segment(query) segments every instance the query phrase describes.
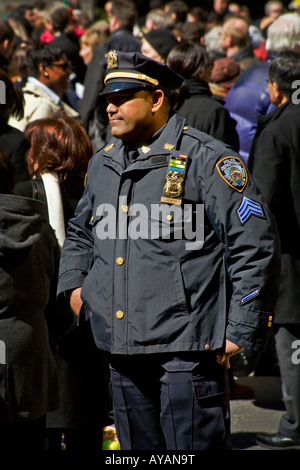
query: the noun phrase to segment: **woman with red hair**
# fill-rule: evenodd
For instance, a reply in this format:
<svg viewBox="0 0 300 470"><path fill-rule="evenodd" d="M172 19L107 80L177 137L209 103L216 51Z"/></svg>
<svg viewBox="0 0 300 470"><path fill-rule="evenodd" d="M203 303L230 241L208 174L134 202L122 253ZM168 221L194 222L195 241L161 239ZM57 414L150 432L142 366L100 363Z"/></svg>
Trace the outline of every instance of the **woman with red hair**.
<svg viewBox="0 0 300 470"><path fill-rule="evenodd" d="M16 192L23 196L40 198L47 203L50 223L55 231L61 246L65 236L65 232L69 218L73 217L77 203L82 194L84 183L84 178L89 160L93 152L91 142L83 127L76 119L69 117L42 118L31 122L26 129L25 134L30 146L27 157L28 170L33 179L16 186Z"/></svg>
<svg viewBox="0 0 300 470"><path fill-rule="evenodd" d="M55 357L59 376L60 396L60 408L47 414L47 450L60 450L61 442L63 434L67 450L78 450L97 449L102 441L102 429L105 424L104 415L107 411L105 403L107 399L107 374L103 354L94 344L91 333L88 321L68 331L70 332L58 342L58 349ZM27 127L25 133L30 145L27 157L28 168L33 180L16 185L15 194L42 199L47 205L50 224L54 230L61 247L63 243L69 218L74 217L75 209L84 189L84 180L88 164L93 152L91 141L82 125L75 119L70 117L43 118L32 122ZM94 367L98 370L103 370L103 374L96 373Z"/></svg>

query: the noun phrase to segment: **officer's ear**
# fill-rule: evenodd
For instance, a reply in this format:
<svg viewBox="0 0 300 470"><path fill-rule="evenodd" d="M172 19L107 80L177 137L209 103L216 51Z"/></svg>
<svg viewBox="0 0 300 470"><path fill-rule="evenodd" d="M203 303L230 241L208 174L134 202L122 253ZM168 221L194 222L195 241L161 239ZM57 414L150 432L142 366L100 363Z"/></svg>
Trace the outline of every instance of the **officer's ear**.
<svg viewBox="0 0 300 470"><path fill-rule="evenodd" d="M152 108L152 112L157 112L162 106L164 102L165 96L164 92L162 90L158 89L159 90L155 90L152 94L152 100L153 104Z"/></svg>

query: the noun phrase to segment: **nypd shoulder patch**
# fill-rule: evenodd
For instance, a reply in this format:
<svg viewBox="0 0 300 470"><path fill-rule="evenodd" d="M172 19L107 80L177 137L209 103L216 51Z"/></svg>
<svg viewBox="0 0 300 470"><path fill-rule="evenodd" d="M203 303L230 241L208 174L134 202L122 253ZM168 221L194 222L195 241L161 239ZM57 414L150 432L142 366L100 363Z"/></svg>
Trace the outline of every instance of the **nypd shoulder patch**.
<svg viewBox="0 0 300 470"><path fill-rule="evenodd" d="M233 156L228 156L219 161L216 165L218 171L221 176L231 187L240 192L242 192L246 186L248 181L247 171L244 164L240 158Z"/></svg>
<svg viewBox="0 0 300 470"><path fill-rule="evenodd" d="M241 224L244 225L252 215L261 218L265 218L265 215L261 205L257 202L250 199L244 196L241 204L237 210L237 214L238 214Z"/></svg>

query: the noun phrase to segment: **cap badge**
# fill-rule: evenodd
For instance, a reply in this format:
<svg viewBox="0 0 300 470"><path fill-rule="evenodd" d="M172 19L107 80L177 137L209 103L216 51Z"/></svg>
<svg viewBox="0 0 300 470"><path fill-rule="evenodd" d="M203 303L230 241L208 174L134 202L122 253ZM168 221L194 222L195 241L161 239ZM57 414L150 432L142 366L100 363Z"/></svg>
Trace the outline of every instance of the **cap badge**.
<svg viewBox="0 0 300 470"><path fill-rule="evenodd" d="M107 53L107 68L108 70L113 69L118 67L118 59L117 52L114 50L112 50Z"/></svg>

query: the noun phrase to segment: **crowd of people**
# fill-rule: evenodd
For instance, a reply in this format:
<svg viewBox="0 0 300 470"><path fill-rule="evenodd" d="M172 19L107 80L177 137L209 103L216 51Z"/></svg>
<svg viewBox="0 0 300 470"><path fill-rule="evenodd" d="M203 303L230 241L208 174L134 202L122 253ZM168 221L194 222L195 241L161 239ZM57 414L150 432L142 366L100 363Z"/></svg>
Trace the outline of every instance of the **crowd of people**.
<svg viewBox="0 0 300 470"><path fill-rule="evenodd" d="M174 450L230 448L230 399L251 395L251 388L235 385L235 372L242 375L239 357L243 357L246 374L281 375L285 411L276 434L258 434L258 444L275 449L300 448L300 368L291 361L293 346L300 338L300 314L298 310L300 211L297 197L299 176L300 126L298 100L293 100L300 75L300 10L294 1L287 8L281 1L267 1L264 6L264 16L254 19L248 6L226 0L198 1L199 6L190 7L188 0L150 1L146 14L141 15L134 0L108 0L92 19L77 0L52 3L37 0L8 8L0 20L0 82L5 84L5 99L0 98L0 340L5 343L7 353L4 365L0 361L0 440L8 449L59 450L62 444L69 450L101 449L103 427L115 424L122 449ZM131 216L129 200L146 206L160 200L171 205L204 203L204 239L202 249L183 252L182 240L158 240L125 246L124 239L99 242L100 224L104 222L105 205ZM163 181L167 169L171 173L183 172L184 193L178 189L179 182ZM186 382L193 383L197 405L189 403ZM124 335L122 317L130 317ZM116 199L127 199L118 210ZM182 416L193 405L194 415ZM156 414L159 408L162 421L158 424ZM166 216L169 225L175 214ZM206 381L197 383L201 374Z"/></svg>

